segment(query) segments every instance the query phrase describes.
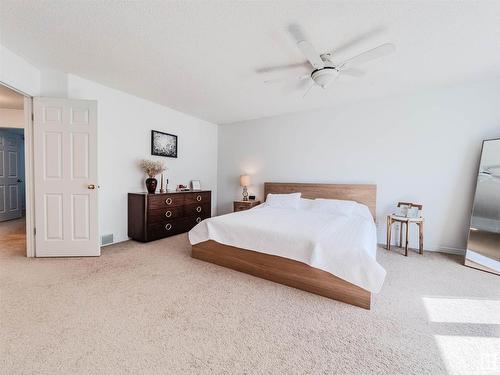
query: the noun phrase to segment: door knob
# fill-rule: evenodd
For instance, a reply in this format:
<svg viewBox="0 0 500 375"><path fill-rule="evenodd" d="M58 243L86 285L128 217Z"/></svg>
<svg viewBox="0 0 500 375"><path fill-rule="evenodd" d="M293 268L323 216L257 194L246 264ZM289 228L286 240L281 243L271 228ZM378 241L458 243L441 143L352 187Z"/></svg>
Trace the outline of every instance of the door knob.
<svg viewBox="0 0 500 375"><path fill-rule="evenodd" d="M95 185L94 184L90 184L89 186L88 184L88 189L95 189Z"/></svg>
<svg viewBox="0 0 500 375"><path fill-rule="evenodd" d="M24 182L20 179L17 179L18 184L19 183Z"/></svg>

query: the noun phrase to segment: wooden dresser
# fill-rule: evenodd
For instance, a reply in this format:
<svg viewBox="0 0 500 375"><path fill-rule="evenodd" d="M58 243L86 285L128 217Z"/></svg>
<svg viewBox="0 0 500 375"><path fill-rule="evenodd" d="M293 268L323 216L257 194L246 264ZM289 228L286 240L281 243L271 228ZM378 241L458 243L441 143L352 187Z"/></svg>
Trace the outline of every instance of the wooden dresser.
<svg viewBox="0 0 500 375"><path fill-rule="evenodd" d="M174 192L150 194L146 193L128 193L128 236L135 240L146 242L189 231L198 223L211 216L211 191L202 191Z"/></svg>

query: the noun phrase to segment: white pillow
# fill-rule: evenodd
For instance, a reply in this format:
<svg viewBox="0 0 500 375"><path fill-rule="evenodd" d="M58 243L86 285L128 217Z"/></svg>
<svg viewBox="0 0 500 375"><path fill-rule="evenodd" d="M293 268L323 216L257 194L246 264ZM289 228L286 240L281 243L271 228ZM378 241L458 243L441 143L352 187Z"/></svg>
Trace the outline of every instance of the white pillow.
<svg viewBox="0 0 500 375"><path fill-rule="evenodd" d="M281 208L288 208L299 209L301 193L281 194L273 194L269 193L267 196L266 201L268 207Z"/></svg>
<svg viewBox="0 0 500 375"><path fill-rule="evenodd" d="M318 211L328 213L342 213L349 214L353 212L357 207L358 203L354 201L346 200L326 199L318 198L313 201L312 205L312 209Z"/></svg>
<svg viewBox="0 0 500 375"><path fill-rule="evenodd" d="M312 208L314 203L314 200L312 199L304 198L300 198L299 208L302 209L307 210Z"/></svg>

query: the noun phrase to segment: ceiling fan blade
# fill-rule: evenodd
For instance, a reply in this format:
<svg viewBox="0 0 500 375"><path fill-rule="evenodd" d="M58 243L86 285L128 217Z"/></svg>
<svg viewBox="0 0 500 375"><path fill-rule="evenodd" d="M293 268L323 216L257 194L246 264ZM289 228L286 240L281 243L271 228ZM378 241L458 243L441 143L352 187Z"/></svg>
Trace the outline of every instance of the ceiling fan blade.
<svg viewBox="0 0 500 375"><path fill-rule="evenodd" d="M289 32L297 43L298 47L309 62L315 69L322 69L325 65L319 54L315 49L311 43L307 41L307 37L304 31L298 23L293 23L288 26Z"/></svg>
<svg viewBox="0 0 500 375"><path fill-rule="evenodd" d="M347 68L345 69L340 69L340 73L343 75L348 75L354 77L361 77L365 75L365 72L359 69L355 68Z"/></svg>
<svg viewBox="0 0 500 375"><path fill-rule="evenodd" d="M277 71L284 70L299 68L305 68L310 69L310 67L309 63L305 62L302 63L299 63L283 65L279 65L275 66L260 68L256 69L257 74L258 73L269 73Z"/></svg>
<svg viewBox="0 0 500 375"><path fill-rule="evenodd" d="M297 42L304 40L308 40L308 38L299 23L295 22L294 22L288 25L288 31L291 35L293 39Z"/></svg>
<svg viewBox="0 0 500 375"><path fill-rule="evenodd" d="M386 43L374 48L364 52L345 61L340 65L340 69L349 67L369 61L389 54L394 52L395 48L394 44Z"/></svg>
<svg viewBox="0 0 500 375"><path fill-rule="evenodd" d="M303 40L298 42L298 46L306 58L311 64L315 69L321 69L325 67L325 65L319 54L317 53L315 49L310 42Z"/></svg>
<svg viewBox="0 0 500 375"><path fill-rule="evenodd" d="M264 83L268 84L284 82L291 81L299 81L304 80L310 78L310 75L308 74L306 75L304 75L296 77L283 78L279 78L267 80L264 81Z"/></svg>

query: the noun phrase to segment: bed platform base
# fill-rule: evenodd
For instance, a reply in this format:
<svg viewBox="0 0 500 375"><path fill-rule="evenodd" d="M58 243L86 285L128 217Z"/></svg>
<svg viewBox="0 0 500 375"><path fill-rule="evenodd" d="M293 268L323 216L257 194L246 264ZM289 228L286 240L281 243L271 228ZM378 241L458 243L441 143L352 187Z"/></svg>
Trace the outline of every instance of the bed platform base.
<svg viewBox="0 0 500 375"><path fill-rule="evenodd" d="M304 263L281 257L257 252L221 244L213 240L209 240L192 246L191 257L212 263L285 285L360 307L370 310L371 296L370 292L337 277L325 271L310 266Z"/></svg>

